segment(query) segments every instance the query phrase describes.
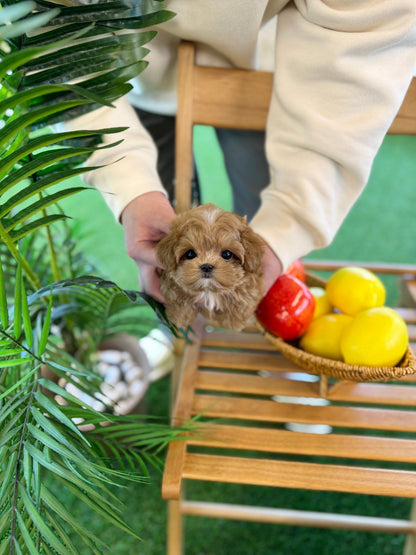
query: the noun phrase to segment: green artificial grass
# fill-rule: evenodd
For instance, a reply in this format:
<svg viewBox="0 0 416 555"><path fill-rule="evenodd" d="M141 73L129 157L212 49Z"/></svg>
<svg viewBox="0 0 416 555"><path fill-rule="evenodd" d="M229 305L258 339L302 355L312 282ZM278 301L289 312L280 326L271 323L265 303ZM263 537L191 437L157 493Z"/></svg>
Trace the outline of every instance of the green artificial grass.
<svg viewBox="0 0 416 555"><path fill-rule="evenodd" d="M368 186L350 213L330 246L312 254L307 258L320 258L416 263L416 185L416 137L399 137L389 136L385 140L376 159ZM188 517L186 521L186 555L225 555L237 553L241 555L345 555L360 553L367 555L395 555L402 552L405 537L397 535L306 528ZM71 498L62 499L85 525L98 533L108 543L111 553L118 555L163 555L165 551L166 531L166 504L160 497L160 476L152 471L149 484L126 488L118 492L127 519L144 541L138 542L117 530L106 527L96 518L91 522L91 514ZM232 501L292 508L384 516L395 518L408 518L411 500L315 492L191 483L187 489L189 496L195 498L208 495L213 499L220 499L225 489ZM89 191L66 200L65 209L72 218L73 234L81 248L97 266L102 274L123 287L138 288L135 264L126 257L121 227L112 218L98 193ZM196 157L202 184L202 202L213 202L227 209L231 207L231 195L220 154L211 129L198 128L195 139L197 152ZM147 397L149 414L168 417L169 377L151 385ZM80 545L80 554L86 553Z"/></svg>

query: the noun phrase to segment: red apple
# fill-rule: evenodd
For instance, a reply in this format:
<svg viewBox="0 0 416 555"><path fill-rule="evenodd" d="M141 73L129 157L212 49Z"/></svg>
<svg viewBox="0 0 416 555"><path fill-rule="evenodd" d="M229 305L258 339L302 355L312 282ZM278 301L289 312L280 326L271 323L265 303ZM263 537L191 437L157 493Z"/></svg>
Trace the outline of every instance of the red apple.
<svg viewBox="0 0 416 555"><path fill-rule="evenodd" d="M307 329L313 318L315 306L315 300L312 294L304 283L292 275L282 274L275 282L259 304L256 310L256 316L259 321L266 329L285 340L291 340L300 337Z"/></svg>
<svg viewBox="0 0 416 555"><path fill-rule="evenodd" d="M299 279L303 282L306 283L306 272L304 267L303 264L300 259L296 259L292 264L291 263L284 273L288 275L291 275Z"/></svg>

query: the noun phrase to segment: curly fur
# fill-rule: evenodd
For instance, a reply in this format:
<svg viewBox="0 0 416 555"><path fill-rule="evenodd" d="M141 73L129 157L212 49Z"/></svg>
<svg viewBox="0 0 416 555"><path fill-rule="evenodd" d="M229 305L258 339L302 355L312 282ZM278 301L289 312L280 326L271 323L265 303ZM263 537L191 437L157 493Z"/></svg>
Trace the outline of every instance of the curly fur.
<svg viewBox="0 0 416 555"><path fill-rule="evenodd" d="M246 224L246 219L225 211L211 204L205 204L181 214L175 219L168 235L163 238L156 247L156 253L163 270L160 270L161 289L166 301L166 312L169 319L179 327L185 327L191 324L199 312L225 327L238 330L243 328L254 312L262 295L262 270L261 265L265 242Z"/></svg>

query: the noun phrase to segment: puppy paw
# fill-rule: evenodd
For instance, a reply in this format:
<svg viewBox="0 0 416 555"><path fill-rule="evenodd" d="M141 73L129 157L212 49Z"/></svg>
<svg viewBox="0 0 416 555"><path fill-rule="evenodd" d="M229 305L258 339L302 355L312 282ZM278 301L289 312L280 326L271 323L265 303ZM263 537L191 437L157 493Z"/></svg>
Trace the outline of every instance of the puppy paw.
<svg viewBox="0 0 416 555"><path fill-rule="evenodd" d="M196 310L191 307L182 305L183 306L176 304L172 305L166 305L166 315L168 320L180 328L185 328L191 325L194 321L198 313Z"/></svg>

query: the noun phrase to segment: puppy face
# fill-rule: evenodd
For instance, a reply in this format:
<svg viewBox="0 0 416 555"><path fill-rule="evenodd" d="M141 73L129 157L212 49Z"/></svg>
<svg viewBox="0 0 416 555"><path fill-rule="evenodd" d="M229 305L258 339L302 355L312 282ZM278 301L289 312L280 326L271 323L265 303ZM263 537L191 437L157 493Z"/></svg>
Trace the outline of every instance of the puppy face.
<svg viewBox="0 0 416 555"><path fill-rule="evenodd" d="M156 250L160 263L173 280L184 289L190 292L220 292L240 285L244 280L247 272L260 272L263 249L263 241L245 224L245 219L220 209L211 204L207 204L191 210L177 217L169 233L158 245Z"/></svg>

